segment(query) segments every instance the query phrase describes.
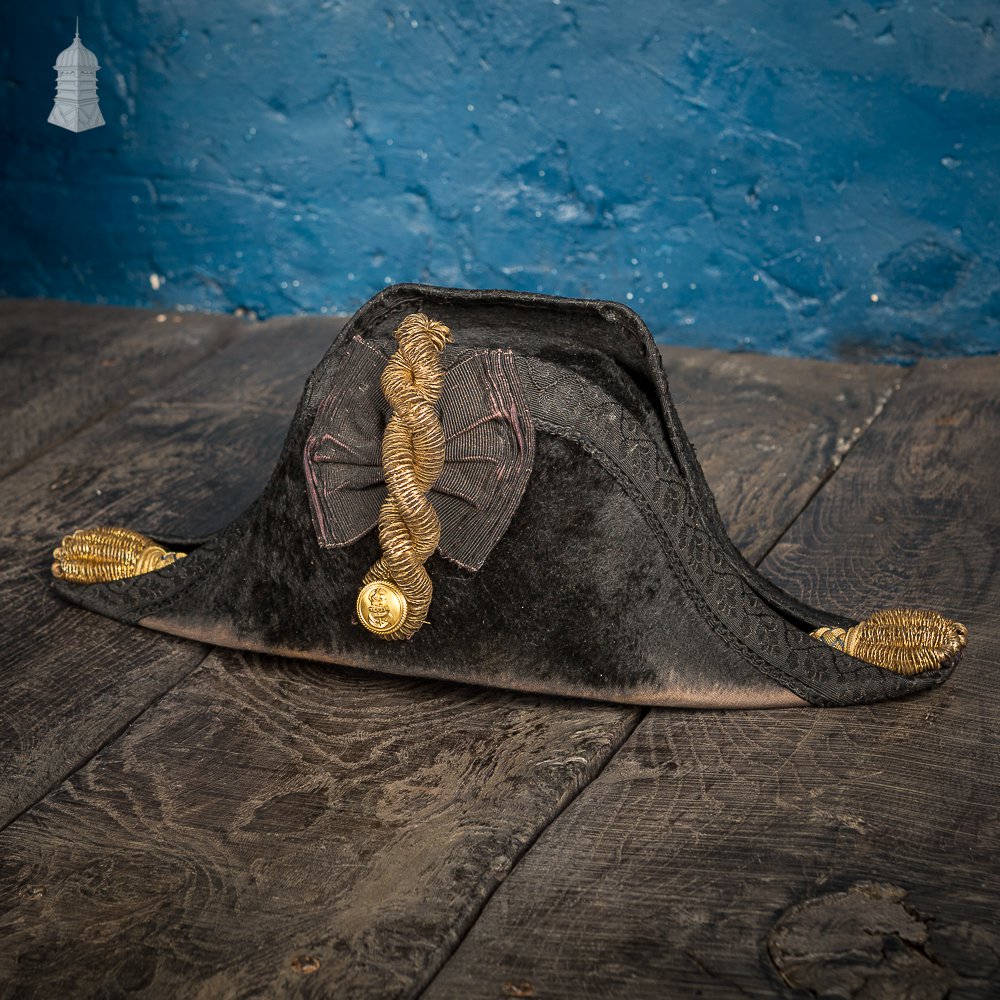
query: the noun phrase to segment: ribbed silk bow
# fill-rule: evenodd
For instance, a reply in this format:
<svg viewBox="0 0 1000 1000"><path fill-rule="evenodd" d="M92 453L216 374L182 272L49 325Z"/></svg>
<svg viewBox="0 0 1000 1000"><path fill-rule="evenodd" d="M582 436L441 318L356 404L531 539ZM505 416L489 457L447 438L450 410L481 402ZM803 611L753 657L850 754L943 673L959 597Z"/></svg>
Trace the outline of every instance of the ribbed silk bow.
<svg viewBox="0 0 1000 1000"><path fill-rule="evenodd" d="M504 349L461 354L446 370L439 404L445 438L445 467L428 495L441 521L440 553L468 570L478 570L508 526L526 488L534 459L534 428L513 355ZM376 526L380 507L387 496L381 458L382 434L392 410L381 393L380 379L388 357L374 346L356 337L317 412L304 452L305 471L312 515L318 539L323 547L341 547L358 540Z"/></svg>

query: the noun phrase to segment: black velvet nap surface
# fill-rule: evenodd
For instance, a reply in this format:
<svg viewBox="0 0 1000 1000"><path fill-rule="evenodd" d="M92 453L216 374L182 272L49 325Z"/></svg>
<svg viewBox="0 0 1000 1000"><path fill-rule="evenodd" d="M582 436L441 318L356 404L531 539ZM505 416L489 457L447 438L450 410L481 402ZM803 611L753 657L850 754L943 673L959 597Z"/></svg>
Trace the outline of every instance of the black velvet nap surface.
<svg viewBox="0 0 1000 1000"><path fill-rule="evenodd" d="M357 313L310 378L271 481L253 506L227 529L169 568L131 580L90 587L57 582L61 595L111 617L217 643L397 673L642 704L726 707L796 704L835 705L882 700L942 682L954 666L908 678L838 653L807 635L819 625L853 623L803 605L758 575L726 537L712 497L670 400L657 349L639 318L622 306L521 294L399 286L387 289ZM541 380L554 372L562 393L536 390L536 452L529 484L509 527L478 572L465 571L436 554L426 563L435 588L428 621L409 642L385 642L354 621L354 603L362 577L379 553L375 532L342 549L320 548L309 512L302 455L312 422L350 338L359 335L392 348L391 334L405 314L419 310L450 326L462 348L508 347L522 355L525 378ZM650 452L641 464L619 455L589 411L607 412Z"/></svg>

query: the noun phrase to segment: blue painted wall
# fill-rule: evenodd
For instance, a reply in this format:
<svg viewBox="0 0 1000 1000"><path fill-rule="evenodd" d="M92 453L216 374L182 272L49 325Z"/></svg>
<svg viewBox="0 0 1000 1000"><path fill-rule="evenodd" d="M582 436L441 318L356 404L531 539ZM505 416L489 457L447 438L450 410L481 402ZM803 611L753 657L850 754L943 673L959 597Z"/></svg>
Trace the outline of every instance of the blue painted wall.
<svg viewBox="0 0 1000 1000"><path fill-rule="evenodd" d="M1000 11L995 0L738 0L694 3L675 0L514 0L367 4L348 0L172 0L62 0L47 4L5 3L0 18L0 143L0 290L7 295L46 295L87 301L281 313L349 311L389 281L413 280L615 298L636 307L656 333L672 341L820 356L901 357L1000 350ZM46 124L54 89L53 58L69 43L78 10L83 40L101 59L100 94L107 127L76 135Z"/></svg>

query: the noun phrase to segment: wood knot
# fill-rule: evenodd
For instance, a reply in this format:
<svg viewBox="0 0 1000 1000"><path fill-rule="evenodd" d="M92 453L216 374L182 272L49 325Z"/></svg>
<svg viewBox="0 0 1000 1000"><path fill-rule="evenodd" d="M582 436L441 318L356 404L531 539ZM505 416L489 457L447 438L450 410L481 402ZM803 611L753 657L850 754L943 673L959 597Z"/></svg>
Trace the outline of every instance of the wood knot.
<svg viewBox="0 0 1000 1000"><path fill-rule="evenodd" d="M788 986L812 991L815 995L851 998L907 997L911 1000L943 1000L957 980L956 974L936 958L929 946L929 928L923 918L903 904L907 891L894 885L862 882L843 892L829 893L793 906L782 914L767 938L770 958Z"/></svg>

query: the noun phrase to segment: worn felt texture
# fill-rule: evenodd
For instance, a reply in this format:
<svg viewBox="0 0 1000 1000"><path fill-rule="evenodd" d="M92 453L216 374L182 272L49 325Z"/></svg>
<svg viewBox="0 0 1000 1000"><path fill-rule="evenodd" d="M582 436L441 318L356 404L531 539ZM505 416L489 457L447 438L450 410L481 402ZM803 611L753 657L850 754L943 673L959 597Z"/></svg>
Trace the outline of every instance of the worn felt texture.
<svg viewBox="0 0 1000 1000"><path fill-rule="evenodd" d="M851 622L807 607L761 578L728 540L703 477L672 407L655 347L638 317L619 306L508 293L481 293L402 286L383 292L357 313L311 376L272 479L254 505L231 526L171 568L126 581L89 587L58 584L64 596L114 617L209 641L397 673L636 703L723 707L803 704L833 705L878 700L940 683L952 667L907 678L840 654L810 637L805 629ZM634 441L644 441L656 453L655 472L614 461L580 429L591 419L583 403L572 427L560 427L558 408L540 422L533 473L510 526L478 573L468 572L435 555L426 563L435 587L428 623L408 642L385 642L353 621L354 602L362 576L380 552L374 531L344 549L320 549L309 514L302 460L304 442L350 338L357 334L386 345L403 315L419 309L448 324L463 347L509 347L536 362L536 370L562 372L569 399L591 390L597 410L616 406ZM665 483L683 515L676 524L648 506L650 474ZM542 392L534 405L542 412L557 394Z"/></svg>

